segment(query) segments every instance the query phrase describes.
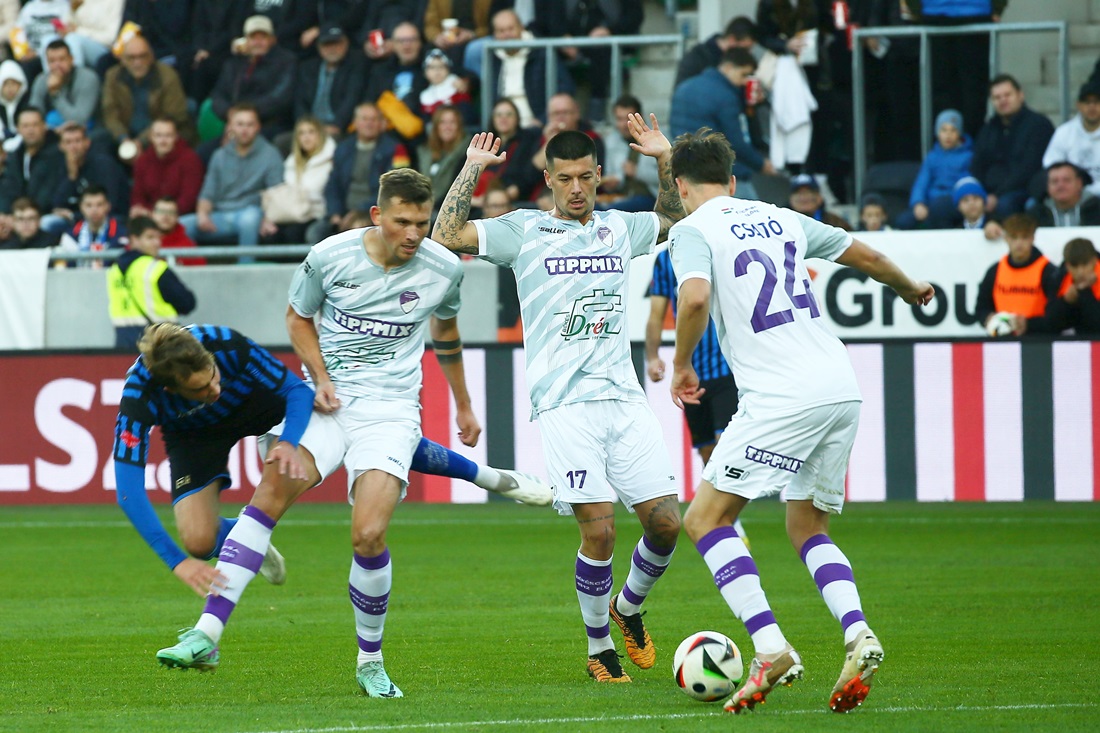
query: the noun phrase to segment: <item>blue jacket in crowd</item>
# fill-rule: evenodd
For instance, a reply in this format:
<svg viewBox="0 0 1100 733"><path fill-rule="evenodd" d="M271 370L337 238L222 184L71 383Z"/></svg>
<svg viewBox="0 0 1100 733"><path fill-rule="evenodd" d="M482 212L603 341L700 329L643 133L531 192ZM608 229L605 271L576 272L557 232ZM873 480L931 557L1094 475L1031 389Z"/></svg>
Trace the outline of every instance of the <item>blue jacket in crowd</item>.
<svg viewBox="0 0 1100 733"><path fill-rule="evenodd" d="M735 86L716 68L712 67L678 85L674 91L671 105L670 120L671 140L686 132L694 133L701 127L708 127L725 135L736 154L736 159L732 172L738 179L751 180L753 171L759 171L764 165L764 156L751 145L744 109L743 90Z"/></svg>
<svg viewBox="0 0 1100 733"><path fill-rule="evenodd" d="M974 142L973 157L970 168L971 174L979 180L989 193L1000 195L1013 191L1026 191L1032 178L1042 167L1042 158L1054 131L1053 125L1047 117L1032 110L1025 103L1006 126L998 115L993 115L983 126Z"/></svg>
<svg viewBox="0 0 1100 733"><path fill-rule="evenodd" d="M927 204L936 198L944 196L951 197L955 183L968 175L973 155L973 144L971 138L964 133L960 145L946 151L937 141L924 160L912 188L909 203L910 208L920 203Z"/></svg>

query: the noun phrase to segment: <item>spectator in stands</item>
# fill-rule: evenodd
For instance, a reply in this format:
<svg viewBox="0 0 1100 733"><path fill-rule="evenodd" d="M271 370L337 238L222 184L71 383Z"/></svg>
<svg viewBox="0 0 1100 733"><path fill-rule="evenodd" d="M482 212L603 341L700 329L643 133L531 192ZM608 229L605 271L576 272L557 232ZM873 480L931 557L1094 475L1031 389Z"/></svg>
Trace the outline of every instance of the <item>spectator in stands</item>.
<svg viewBox="0 0 1100 733"><path fill-rule="evenodd" d="M61 236L60 247L63 251L93 252L124 248L127 240L127 231L125 225L116 217L111 215L111 205L107 192L103 187L92 184L83 189L79 201L80 219L66 233ZM105 267L104 260L81 260L74 263L77 268L101 269Z"/></svg>
<svg viewBox="0 0 1100 733"><path fill-rule="evenodd" d="M868 232L887 231L892 230L888 224L889 218L886 211L885 201L879 194L869 193L863 196L860 212L860 222L862 231Z"/></svg>
<svg viewBox="0 0 1100 733"><path fill-rule="evenodd" d="M978 180L970 175L958 180L952 190L952 200L960 216L958 227L965 229L978 229L984 231L987 239L999 239L1003 232L998 224L988 219L985 209L987 194L984 188Z"/></svg>
<svg viewBox="0 0 1100 733"><path fill-rule="evenodd" d="M92 120L99 106L100 80L94 71L74 65L74 59L69 47L63 40L58 39L47 44L45 55L47 70L34 79L31 89L30 104L45 111L48 127L57 128L66 122L75 122L85 126Z"/></svg>
<svg viewBox="0 0 1100 733"><path fill-rule="evenodd" d="M758 48L761 56L768 51L756 43L756 26L749 17L739 16L730 20L722 33L716 33L694 46L680 59L674 83L674 87L686 80L699 74L708 68L717 67L721 60L724 52L732 48L743 48L750 51Z"/></svg>
<svg viewBox="0 0 1100 733"><path fill-rule="evenodd" d="M612 104L614 127L604 137L606 154L603 161L598 208L602 210L611 209L633 212L652 210L656 200L656 194L659 189L659 177L656 159L642 155L629 146L635 140L628 127L628 120L632 113L642 114L641 103L635 96L623 95Z"/></svg>
<svg viewBox="0 0 1100 733"><path fill-rule="evenodd" d="M1091 240L1083 238L1075 238L1066 243L1063 253L1063 262L1058 274L1059 287L1056 298L1051 299L1047 307L1046 316L1053 332L1058 333L1071 328L1077 336L1100 336L1100 258Z"/></svg>
<svg viewBox="0 0 1100 733"><path fill-rule="evenodd" d="M498 182L511 200L528 200L543 183L542 172L534 167L531 162L532 156L538 151L540 144L540 131L536 128L519 127L520 113L514 102L507 98L502 98L493 105L489 130L502 141L499 150L507 155L502 163L483 169L472 199L472 205L480 208L483 204L483 197L494 182Z"/></svg>
<svg viewBox="0 0 1100 733"><path fill-rule="evenodd" d="M243 27L247 43L246 54L234 55L226 62L211 96L212 110L221 119L227 119L229 109L242 102L252 103L259 113L264 135L270 139L277 134L291 129L294 99L292 88L295 78L297 60L293 53L276 45L276 36L271 19L263 15L253 15L246 20Z"/></svg>
<svg viewBox="0 0 1100 733"><path fill-rule="evenodd" d="M162 234L161 248L192 248L196 246L195 242L188 237L186 231L179 222L179 208L175 199L167 196L156 199L150 215L156 223ZM182 265L206 265L206 259L201 257L181 257L176 261Z"/></svg>
<svg viewBox="0 0 1100 733"><path fill-rule="evenodd" d="M341 27L329 21L319 32L316 38L318 57L304 61L299 65L295 93L294 115L297 120L308 115L319 119L325 126L327 136L339 140L347 133L354 114L354 107L361 98L367 74L366 58L356 49L352 53L349 39Z"/></svg>
<svg viewBox="0 0 1100 733"><path fill-rule="evenodd" d="M419 94L428 85L423 73L424 50L419 27L413 22L401 22L393 30L392 42L394 51L391 55L373 62L370 67L370 74L364 98L368 101L376 102L388 90L413 113L419 109Z"/></svg>
<svg viewBox="0 0 1100 733"><path fill-rule="evenodd" d="M1079 91L1077 102L1078 114L1057 127L1044 153L1042 163L1045 169L1056 163L1065 161L1073 164L1086 171L1093 181L1087 188L1093 195L1100 196L1100 80L1084 84ZM0 64L0 79L3 72Z"/></svg>
<svg viewBox="0 0 1100 733"><path fill-rule="evenodd" d="M64 160L64 175L60 180L54 195L52 216L43 220L43 228L52 231L61 231L70 227L77 215L83 192L92 186L102 189L108 197L112 211L125 212L129 210L129 181L121 165L111 156L91 149L91 142L84 126L75 122L67 122L60 129L60 147Z"/></svg>
<svg viewBox="0 0 1100 733"><path fill-rule="evenodd" d="M218 8L203 8L204 0L126 0L122 18L123 26L129 21L141 28L140 33L152 47L156 58L175 67L182 80L186 82L186 72L190 69L195 47L191 45L196 39L195 32L201 20L200 11L215 11L214 17L206 17L207 23L223 20L216 11L220 9L227 12L239 4L236 0L209 0L217 3ZM225 33L230 34L240 25L240 21L224 25ZM99 65L100 70L105 71L104 65L111 63L111 57L104 57ZM228 53L228 35L225 47ZM195 12L194 21L191 14L194 8Z"/></svg>
<svg viewBox="0 0 1100 733"><path fill-rule="evenodd" d="M975 136L986 111L984 82L989 76L990 36L986 33L960 35L934 35L930 37L930 51L932 71L933 104L935 109L958 108L969 127L963 131ZM946 27L998 21L1009 0L915 0L907 3L925 25Z"/></svg>
<svg viewBox="0 0 1100 733"><path fill-rule="evenodd" d="M964 132L962 116L955 110L949 109L940 113L935 119L935 132L937 141L926 157L911 190L909 209L897 217L896 224L899 229L913 229L918 227L930 229L950 228L957 219L957 211L952 192L955 185L960 179L968 176L973 154L973 146L970 137Z"/></svg>
<svg viewBox="0 0 1100 733"><path fill-rule="evenodd" d="M48 248L58 246L60 235L47 232L40 228L41 213L33 199L26 197L20 197L14 201L12 206L13 212L13 221L11 234L6 238L0 240L0 250L9 249L19 249Z"/></svg>
<svg viewBox="0 0 1100 733"><path fill-rule="evenodd" d="M17 17L12 35L13 41L11 48L14 58L22 64L29 80L33 82L35 78L44 68L47 45L62 38L59 29L63 29L71 25L72 13L70 0L31 0L24 4ZM74 53L80 54L80 46L75 46Z"/></svg>
<svg viewBox="0 0 1100 733"><path fill-rule="evenodd" d="M868 109L868 131L872 137L873 162L900 161L917 161L922 158L920 96L912 91L919 88L920 58L920 38L915 36L903 37L870 36L863 40L866 49L864 86ZM869 2L851 3L851 23L864 27L910 27L918 21L910 6L897 0L869 0ZM984 117L984 111L970 123L976 128Z"/></svg>
<svg viewBox="0 0 1100 733"><path fill-rule="evenodd" d="M398 28L403 24L408 24L417 29L417 44L421 41L419 30L422 23L424 6L422 0L373 0L362 5L359 11L361 19L355 36L366 54L371 60L376 61L400 51L402 43L409 46L410 40L398 40ZM372 43L372 33L377 31L384 40L381 44Z"/></svg>
<svg viewBox="0 0 1100 733"><path fill-rule="evenodd" d="M433 214L437 212L459 171L465 162L468 139L460 110L451 106L443 106L436 109L432 116L430 130L427 141L418 150L418 170L430 178L433 192Z"/></svg>
<svg viewBox="0 0 1100 733"><path fill-rule="evenodd" d="M245 0L245 11L247 16L262 15L271 20L278 45L294 54L297 59L305 49L301 45L301 36L307 28L307 16L300 11L300 6L320 3L316 0Z"/></svg>
<svg viewBox="0 0 1100 733"><path fill-rule="evenodd" d="M150 129L155 119L168 118L174 121L177 132L190 141L194 141L194 130L187 108L187 101L179 77L171 66L155 60L152 48L145 39L138 35L124 45L120 64L108 70L103 83L101 109L103 128L117 147L127 141L134 144L137 156L149 143Z"/></svg>
<svg viewBox="0 0 1100 733"><path fill-rule="evenodd" d="M140 216L130 220L130 231L127 249L109 268L107 278L109 313L116 335L115 349L134 351L145 327L153 323L178 322L178 316L192 312L196 304L194 293L187 287L160 257L162 235L155 222L150 217Z"/></svg>
<svg viewBox="0 0 1100 733"><path fill-rule="evenodd" d="M126 0L78 0L71 3L72 11L71 23L66 27L63 36L70 48L78 49L75 55L82 59L82 64L94 70L101 60L110 54L111 48L119 33Z"/></svg>
<svg viewBox="0 0 1100 733"><path fill-rule="evenodd" d="M296 243L320 241L311 237L310 233L323 234L325 207L324 190L331 174L336 144L326 132L325 127L317 118L306 116L298 120L295 127L291 153L284 162L283 183L274 189L270 189L263 195L264 215L265 221L277 226L278 231L266 238L276 243ZM312 222L319 222L319 228L308 234ZM261 235L271 231L271 226L261 226ZM286 201L293 201L293 207L285 206ZM292 207L301 211L290 211Z"/></svg>
<svg viewBox="0 0 1100 733"><path fill-rule="evenodd" d="M354 121L355 135L347 138L337 146L332 170L325 188L326 210L330 226L330 232L347 230L351 215L356 212L369 210L376 203L378 180L383 173L396 168L407 167L411 164L409 151L396 135L384 132L384 118L374 103L364 102L356 107Z"/></svg>
<svg viewBox="0 0 1100 733"><path fill-rule="evenodd" d="M430 120L435 110L444 106L456 107L463 116L464 121L474 121L474 114L468 89L468 82L453 72L451 59L441 50L433 49L427 55L423 63L423 72L427 85L419 95L419 106L416 111L426 120Z"/></svg>
<svg viewBox="0 0 1100 733"><path fill-rule="evenodd" d="M488 36L490 28L490 17L493 0L427 0L423 21L423 26L426 38L437 48L443 51L454 65L462 64L467 45L476 38ZM456 21L454 27L444 27L445 21Z"/></svg>
<svg viewBox="0 0 1100 733"><path fill-rule="evenodd" d="M742 48L731 48L723 53L720 63L681 83L674 89L669 123L672 139L684 133L692 133L702 127L708 127L725 135L736 155L733 172L737 179L737 197L744 199L758 199L752 180L754 172L770 175L776 174L771 161L753 147L747 132L744 91L745 80L756 70L756 61L750 52Z"/></svg>
<svg viewBox="0 0 1100 733"><path fill-rule="evenodd" d="M1019 213L1010 216L1002 224L1010 253L990 267L978 288L975 315L978 321L989 330L991 318L999 313L1011 314L1012 335L1019 336L1029 333L1050 332L1053 326L1044 316L1049 299L1056 298L1059 283L1057 269L1033 244L1037 221L1026 214Z"/></svg>
<svg viewBox="0 0 1100 733"><path fill-rule="evenodd" d="M15 199L26 196L33 200L40 211L50 211L53 207L54 194L65 173L64 161L56 145L56 136L46 127L42 111L34 107L28 107L17 114L17 130L22 143L9 155L0 178L0 236L6 236L12 231L11 208Z"/></svg>
<svg viewBox="0 0 1100 733"><path fill-rule="evenodd" d="M1052 165L1047 170L1047 195L1028 209L1028 213L1037 220L1040 227L1062 227L1095 226L1100 225L1100 200L1085 187L1092 182L1088 173L1071 163L1063 161Z"/></svg>
<svg viewBox="0 0 1100 733"><path fill-rule="evenodd" d="M1053 134L1053 126L1047 118L1026 106L1022 89L1015 78L1007 74L1000 74L990 82L989 89L995 113L983 126L976 139L970 171L983 185L988 193L986 209L993 219L999 220L1022 210L1028 197L1027 187L1032 177L1041 170L1043 154Z"/></svg>
<svg viewBox="0 0 1100 733"><path fill-rule="evenodd" d="M585 133L595 142L597 154L597 161L603 161L605 157L605 146L602 138L589 122L581 119L580 107L576 101L571 95L562 93L552 96L548 102L547 109L548 120L543 130L540 148L532 158L532 163L537 170L541 171L546 168L545 146L548 141L557 134L566 130L577 130Z"/></svg>
<svg viewBox="0 0 1100 733"><path fill-rule="evenodd" d="M14 149L18 144L16 119L20 111L28 106L29 102L27 79L22 68L16 61L9 59L0 63L0 141L6 144L5 149Z"/></svg>
<svg viewBox="0 0 1100 733"><path fill-rule="evenodd" d="M191 239L201 244L229 237L235 238L237 244L245 246L258 244L262 216L261 191L283 182L283 161L276 148L260 135L261 124L259 111L253 104L241 103L230 108L228 126L231 138L214 153L204 179L195 213L181 217L180 221Z"/></svg>
<svg viewBox="0 0 1100 733"><path fill-rule="evenodd" d="M518 291L515 277L509 268L499 267L497 271L498 289L497 318L498 323L497 341L501 343L522 343L523 337ZM504 189L499 180L494 180L489 185L484 194L479 218L494 218L502 216L516 209L512 199Z"/></svg>
<svg viewBox="0 0 1100 733"><path fill-rule="evenodd" d="M534 19L528 27L536 36L550 38L577 37L602 38L609 36L633 35L639 32L643 19L643 3L632 0L603 0L596 2L583 0L534 0ZM611 46L607 46L567 47L558 50L568 63L574 64L583 59L588 61L587 75L589 86L588 118L602 122L605 117L611 78Z"/></svg>
<svg viewBox="0 0 1100 733"><path fill-rule="evenodd" d="M481 93L491 95L494 100L508 99L514 103L520 112L520 127L543 126L546 115L546 65L548 56L544 49L519 48L506 50L498 49L492 52L489 77L482 79ZM504 41L535 38L533 34L524 28L516 11L511 9L502 9L492 16L492 31L494 40ZM549 57L558 67L556 92L570 94L575 90L572 78L556 54ZM476 74L482 73L479 62Z"/></svg>
<svg viewBox="0 0 1100 733"><path fill-rule="evenodd" d="M358 23L362 7L359 0L326 0L322 2L296 2L294 6L294 14L289 26L300 32L294 49L301 60L312 57L314 45L327 27L334 26L345 30L351 28L353 23ZM358 47L355 55L359 55Z"/></svg>
<svg viewBox="0 0 1100 733"><path fill-rule="evenodd" d="M824 199L820 191L820 186L812 174L800 174L792 178L790 182L791 193L789 199L789 205L792 210L821 222L850 231L852 228L850 223L841 217L825 210L824 205Z"/></svg>
<svg viewBox="0 0 1100 733"><path fill-rule="evenodd" d="M162 117L154 120L149 129L149 145L133 163L133 184L130 205L130 216L148 215L157 200L163 197L169 197L178 205L179 213L188 214L194 212L204 175L203 165L195 151L179 136L175 121L170 118Z"/></svg>
<svg viewBox="0 0 1100 733"><path fill-rule="evenodd" d="M192 42L178 50L179 58L176 68L180 73L188 97L198 104L210 97L221 72L231 55L231 44L238 28L242 28L246 15L245 0L193 0L194 4L189 27ZM155 9L166 4L166 0L146 0L151 7L150 20L160 18L161 11ZM153 44L159 59L168 46L159 44L153 39ZM169 6L187 2L187 0L169 0ZM165 41L171 41L171 35Z"/></svg>

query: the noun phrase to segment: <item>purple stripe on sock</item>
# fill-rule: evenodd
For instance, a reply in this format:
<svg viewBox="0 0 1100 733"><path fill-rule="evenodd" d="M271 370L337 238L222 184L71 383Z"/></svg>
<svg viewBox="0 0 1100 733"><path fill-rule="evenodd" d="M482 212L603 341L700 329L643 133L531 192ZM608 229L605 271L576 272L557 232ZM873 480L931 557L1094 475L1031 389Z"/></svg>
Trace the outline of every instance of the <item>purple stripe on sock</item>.
<svg viewBox="0 0 1100 733"><path fill-rule="evenodd" d="M385 567L390 561L390 554L387 547L380 555L373 557L366 557L353 553L354 562L364 569L369 570L376 570Z"/></svg>
<svg viewBox="0 0 1100 733"><path fill-rule="evenodd" d="M229 617L235 608L235 603L221 596L208 595L203 611L203 613L208 613L218 618L223 624L227 623Z"/></svg>
<svg viewBox="0 0 1100 733"><path fill-rule="evenodd" d="M579 592L596 596L610 592L612 585L612 568L610 564L603 566L597 566L591 565L578 557L576 565L576 587Z"/></svg>
<svg viewBox="0 0 1100 733"><path fill-rule="evenodd" d="M768 610L760 613L752 617L744 622L747 632L751 635L772 624L778 624L772 611Z"/></svg>
<svg viewBox="0 0 1100 733"><path fill-rule="evenodd" d="M805 542L800 551L800 556L803 563L805 563L809 551L815 547L827 544L833 544L827 534L819 534L811 537Z"/></svg>
<svg viewBox="0 0 1100 733"><path fill-rule="evenodd" d="M274 529L277 522L255 506L249 505L244 508L243 514L251 518L270 530Z"/></svg>
<svg viewBox="0 0 1100 733"><path fill-rule="evenodd" d="M642 542L649 551L655 554L663 556L669 556L675 551L675 546L667 548L659 546L652 542L647 536L643 535L642 538Z"/></svg>
<svg viewBox="0 0 1100 733"><path fill-rule="evenodd" d="M637 594L628 585L624 585L621 595L627 601L635 605L639 605L644 601L645 597Z"/></svg>
<svg viewBox="0 0 1100 733"><path fill-rule="evenodd" d="M387 613L388 600L389 594L377 597L368 596L349 584L349 594L352 602L355 607L364 613L377 616Z"/></svg>
<svg viewBox="0 0 1100 733"><path fill-rule="evenodd" d="M859 610L854 610L847 613L842 617L841 622L842 630L845 630L853 624L860 621L865 622L864 614Z"/></svg>
<svg viewBox="0 0 1100 733"><path fill-rule="evenodd" d="M264 561L264 556L252 549L239 544L231 538L226 537L219 555L219 562L223 562L241 567L253 573L257 573Z"/></svg>
<svg viewBox="0 0 1100 733"><path fill-rule="evenodd" d="M358 645L361 650L369 653L380 652L382 644L382 640L374 641L369 641L357 636Z"/></svg>
<svg viewBox="0 0 1100 733"><path fill-rule="evenodd" d="M645 559L636 548L632 557L633 564L644 573L654 578L659 578L666 569L666 565L657 565Z"/></svg>
<svg viewBox="0 0 1100 733"><path fill-rule="evenodd" d="M854 583L854 577L851 569L848 565L837 563L833 563L820 566L814 574L814 579L820 590L824 590L827 585L835 581L840 581L845 580Z"/></svg>
<svg viewBox="0 0 1100 733"><path fill-rule="evenodd" d="M696 545L698 552L703 556L719 542L725 539L735 539L740 537L732 526L716 528L702 537Z"/></svg>
<svg viewBox="0 0 1100 733"><path fill-rule="evenodd" d="M597 627L585 626L587 635L589 638L598 639L606 637L610 635L609 624L606 624L601 627Z"/></svg>
<svg viewBox="0 0 1100 733"><path fill-rule="evenodd" d="M758 571L752 557L746 555L736 558L721 568L714 576L716 586L721 590L726 585L740 577L747 574L758 575Z"/></svg>

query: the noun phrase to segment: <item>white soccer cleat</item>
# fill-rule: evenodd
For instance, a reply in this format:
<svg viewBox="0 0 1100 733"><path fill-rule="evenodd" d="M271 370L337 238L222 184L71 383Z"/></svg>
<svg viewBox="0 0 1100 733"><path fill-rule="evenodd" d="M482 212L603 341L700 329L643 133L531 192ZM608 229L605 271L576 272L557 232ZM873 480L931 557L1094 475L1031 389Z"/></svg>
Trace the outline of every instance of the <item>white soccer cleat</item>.
<svg viewBox="0 0 1100 733"><path fill-rule="evenodd" d="M274 585L283 585L286 581L286 568L285 561L283 557L273 544L269 544L269 547L264 557L264 560L259 570L259 574L270 583Z"/></svg>
<svg viewBox="0 0 1100 733"><path fill-rule="evenodd" d="M869 628L846 649L846 659L840 676L833 690L829 704L831 710L838 713L848 713L861 705L869 693L873 677L884 658L883 646Z"/></svg>
<svg viewBox="0 0 1100 733"><path fill-rule="evenodd" d="M549 506L552 502L552 488L536 477L516 471L501 469L497 469L503 479L496 488L488 489L519 503L534 506Z"/></svg>

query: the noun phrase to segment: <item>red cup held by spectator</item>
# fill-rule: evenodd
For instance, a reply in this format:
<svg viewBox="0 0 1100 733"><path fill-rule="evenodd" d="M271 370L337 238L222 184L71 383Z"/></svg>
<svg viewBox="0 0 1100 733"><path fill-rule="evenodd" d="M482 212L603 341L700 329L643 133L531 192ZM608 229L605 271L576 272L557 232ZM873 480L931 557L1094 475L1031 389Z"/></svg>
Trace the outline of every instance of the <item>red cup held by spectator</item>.
<svg viewBox="0 0 1100 733"><path fill-rule="evenodd" d="M382 49L384 42L384 36L381 30L371 30L368 36L368 42L372 48L378 51Z"/></svg>
<svg viewBox="0 0 1100 733"><path fill-rule="evenodd" d="M832 10L835 30L845 30L849 24L849 8L846 0L835 0L832 4Z"/></svg>
<svg viewBox="0 0 1100 733"><path fill-rule="evenodd" d="M746 104L751 106L757 104L762 96L762 89L760 81L756 76L750 76L745 79L744 89Z"/></svg>

